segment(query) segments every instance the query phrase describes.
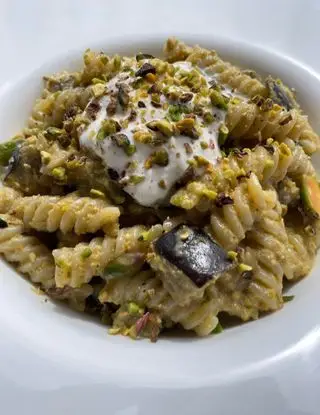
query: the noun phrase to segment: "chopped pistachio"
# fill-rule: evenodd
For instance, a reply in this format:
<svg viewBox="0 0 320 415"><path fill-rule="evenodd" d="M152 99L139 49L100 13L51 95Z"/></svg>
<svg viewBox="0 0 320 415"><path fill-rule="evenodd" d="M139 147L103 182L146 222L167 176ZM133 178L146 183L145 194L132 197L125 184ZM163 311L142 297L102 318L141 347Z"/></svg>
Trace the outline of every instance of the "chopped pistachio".
<svg viewBox="0 0 320 415"><path fill-rule="evenodd" d="M121 128L119 123L115 120L111 119L107 119L102 122L102 125L98 132L97 136L97 140L104 140L106 137L111 135L119 131L120 131Z"/></svg>
<svg viewBox="0 0 320 415"><path fill-rule="evenodd" d="M242 263L241 262L238 266L239 271L241 272L252 271L253 269L252 267L246 264Z"/></svg>
<svg viewBox="0 0 320 415"><path fill-rule="evenodd" d="M111 262L105 267L104 272L105 275L110 275L114 277L121 277L125 275L128 271L128 267L127 265L115 262Z"/></svg>
<svg viewBox="0 0 320 415"><path fill-rule="evenodd" d="M226 125L224 124L222 124L219 128L218 142L220 146L223 146L225 143L227 139L229 132L229 131Z"/></svg>
<svg viewBox="0 0 320 415"><path fill-rule="evenodd" d="M237 105L241 103L241 102L240 98L236 97L232 97L230 101L229 102L234 105Z"/></svg>
<svg viewBox="0 0 320 415"><path fill-rule="evenodd" d="M160 119L162 120L157 120L151 121L146 124L147 127L153 131L158 131L160 132L167 137L171 137L174 133L174 126L168 121L164 119Z"/></svg>
<svg viewBox="0 0 320 415"><path fill-rule="evenodd" d="M113 59L113 66L115 71L119 71L121 67L122 60L120 56L119 55L115 55Z"/></svg>
<svg viewBox="0 0 320 415"><path fill-rule="evenodd" d="M131 84L134 89L138 89L142 87L144 84L145 83L143 78L137 78L139 79L135 79Z"/></svg>
<svg viewBox="0 0 320 415"><path fill-rule="evenodd" d="M108 332L110 335L116 335L120 333L121 329L117 327L113 327L109 329Z"/></svg>
<svg viewBox="0 0 320 415"><path fill-rule="evenodd" d="M207 112L206 111L203 115L204 122L207 124L211 124L214 120L214 118L212 114L213 113Z"/></svg>
<svg viewBox="0 0 320 415"><path fill-rule="evenodd" d="M181 135L182 134L183 134L192 138L197 138L199 137L199 133L196 128L195 119L190 117L191 118L185 118L177 122L176 123L176 127Z"/></svg>
<svg viewBox="0 0 320 415"><path fill-rule="evenodd" d="M152 93L151 96L151 101L152 105L156 107L160 107L161 105L160 95L157 93Z"/></svg>
<svg viewBox="0 0 320 415"><path fill-rule="evenodd" d="M148 59L155 59L153 58L155 57L150 54L142 53L140 53L136 55L136 60L138 61Z"/></svg>
<svg viewBox="0 0 320 415"><path fill-rule="evenodd" d="M227 256L228 254L228 258L232 260L236 260L238 255L238 253L234 251L228 251Z"/></svg>
<svg viewBox="0 0 320 415"><path fill-rule="evenodd" d="M64 180L66 175L66 171L64 167L57 167L52 170L52 176L53 176L59 180Z"/></svg>
<svg viewBox="0 0 320 415"><path fill-rule="evenodd" d="M140 176L138 175L132 175L131 177L130 175L129 182L130 184L134 184L135 185L140 183L145 180L145 177L141 175Z"/></svg>
<svg viewBox="0 0 320 415"><path fill-rule="evenodd" d="M203 141L202 142L201 140L200 145L203 150L208 149L209 145L207 142Z"/></svg>
<svg viewBox="0 0 320 415"><path fill-rule="evenodd" d="M187 161L188 165L192 167L197 167L197 163L194 159L190 159L188 160Z"/></svg>
<svg viewBox="0 0 320 415"><path fill-rule="evenodd" d="M131 144L128 138L125 134L119 133L118 134L114 134L111 136L111 140L119 147L123 149L125 153L129 156L135 153L136 152L136 148L134 144Z"/></svg>
<svg viewBox="0 0 320 415"><path fill-rule="evenodd" d="M152 137L153 137L151 132L142 130L137 130L133 135L134 140L141 143L146 144L150 144L152 141Z"/></svg>
<svg viewBox="0 0 320 415"><path fill-rule="evenodd" d="M105 194L102 192L96 189L91 189L90 192L91 196L95 197L104 198L105 198Z"/></svg>
<svg viewBox="0 0 320 415"><path fill-rule="evenodd" d="M44 135L45 133L46 138L48 138L48 136L56 137L59 136L64 133L64 130L59 128L53 127L48 127L45 131Z"/></svg>
<svg viewBox="0 0 320 415"><path fill-rule="evenodd" d="M206 165L210 164L208 160L204 157L203 156L195 155L194 158L196 162L198 167L204 166L208 166Z"/></svg>
<svg viewBox="0 0 320 415"><path fill-rule="evenodd" d="M211 334L221 334L219 333L223 332L223 328L220 322L218 322L216 326L212 331Z"/></svg>
<svg viewBox="0 0 320 415"><path fill-rule="evenodd" d="M0 165L5 166L7 165L9 161L17 147L17 142L13 141L8 141L8 142L0 144Z"/></svg>
<svg viewBox="0 0 320 415"><path fill-rule="evenodd" d="M51 154L45 151L42 151L40 152L41 156L41 160L43 164L48 164L50 162L51 158Z"/></svg>
<svg viewBox="0 0 320 415"><path fill-rule="evenodd" d="M288 302L292 301L295 297L294 295L291 295L287 296L283 296L282 298L284 302Z"/></svg>
<svg viewBox="0 0 320 415"><path fill-rule="evenodd" d="M154 164L161 166L167 166L169 162L169 157L168 152L164 149L160 149L151 154L145 162L145 168L147 169L151 168Z"/></svg>
<svg viewBox="0 0 320 415"><path fill-rule="evenodd" d="M145 78L148 82L153 83L157 80L157 76L156 75L152 73L148 73L145 77Z"/></svg>
<svg viewBox="0 0 320 415"><path fill-rule="evenodd" d="M185 105L177 104L173 104L168 106L168 118L172 121L176 122L179 121L184 113L186 114L190 113L190 109Z"/></svg>
<svg viewBox="0 0 320 415"><path fill-rule="evenodd" d="M96 84L104 84L104 81L101 79L97 78L93 78L91 82L95 85Z"/></svg>
<svg viewBox="0 0 320 415"><path fill-rule="evenodd" d="M139 315L143 314L144 310L137 304L133 302L130 302L128 305L128 311L130 315Z"/></svg>
<svg viewBox="0 0 320 415"><path fill-rule="evenodd" d="M91 87L94 97L98 97L102 96L105 92L106 91L105 84L103 83L97 83Z"/></svg>
<svg viewBox="0 0 320 415"><path fill-rule="evenodd" d="M211 200L215 200L217 196L217 193L215 191L207 189L203 189L202 191L202 195L206 197Z"/></svg>
<svg viewBox="0 0 320 415"><path fill-rule="evenodd" d="M84 259L85 259L91 256L92 252L92 250L88 247L86 247L81 253L81 258Z"/></svg>
<svg viewBox="0 0 320 415"><path fill-rule="evenodd" d="M212 89L210 93L210 95L211 103L215 106L220 109L227 110L228 106L228 103L226 97L225 97L218 91L214 89Z"/></svg>

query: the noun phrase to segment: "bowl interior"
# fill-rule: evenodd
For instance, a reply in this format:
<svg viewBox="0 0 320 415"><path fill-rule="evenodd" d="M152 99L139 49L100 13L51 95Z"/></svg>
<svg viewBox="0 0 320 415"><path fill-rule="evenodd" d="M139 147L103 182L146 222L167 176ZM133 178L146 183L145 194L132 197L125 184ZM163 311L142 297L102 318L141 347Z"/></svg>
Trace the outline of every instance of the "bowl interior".
<svg viewBox="0 0 320 415"><path fill-rule="evenodd" d="M144 341L135 342L119 336L109 336L105 327L87 317L75 313L62 306L53 303L35 294L30 284L5 263L0 261L0 324L21 339L26 347L30 347L40 355L55 360L61 364L73 367L98 379L112 379L130 383L133 378L138 385L197 385L220 382L266 367L299 352L300 348L313 342L318 335L317 318L320 312L320 303L317 295L320 285L316 277L320 270L319 259L309 276L291 288L290 292L296 297L280 311L256 321L229 328L221 335L201 339L175 336L162 338L155 344ZM223 57L246 68L252 68L263 74L271 74L280 78L298 91L298 98L316 130L320 132L320 121L317 113L320 106L320 79L312 70L284 56L232 40L213 37L188 37L183 40L192 44L198 43L206 47L217 49ZM16 82L4 84L0 90L0 137L3 142L21 129L29 115L34 101L41 91L41 76L57 71L78 69L82 63L82 51L76 51L57 57ZM135 54L139 51L160 55L164 38L155 37L151 39L136 38L116 39L89 46L96 50L103 50L110 54L117 53L125 55ZM315 164L320 165L316 157Z"/></svg>

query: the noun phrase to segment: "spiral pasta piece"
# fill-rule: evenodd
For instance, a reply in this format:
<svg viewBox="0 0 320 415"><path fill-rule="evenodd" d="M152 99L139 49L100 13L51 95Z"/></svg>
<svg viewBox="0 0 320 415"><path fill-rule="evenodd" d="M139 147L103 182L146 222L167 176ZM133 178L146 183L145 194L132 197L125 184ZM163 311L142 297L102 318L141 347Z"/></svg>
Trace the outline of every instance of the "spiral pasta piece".
<svg viewBox="0 0 320 415"><path fill-rule="evenodd" d="M162 231L162 227L157 225L149 230L143 226L138 225L128 228L121 228L116 238L105 236L104 238L98 237L94 238L88 243L83 242L77 245L73 248L63 248L54 250L53 254L56 266L55 277L57 287L62 287L66 285L73 287L79 287L84 283L88 283L93 276L104 276L105 268L112 260L120 259L120 271L126 272L130 272L142 266L150 242ZM117 264L115 268L119 268Z"/></svg>
<svg viewBox="0 0 320 415"><path fill-rule="evenodd" d="M174 62L182 60L186 60L205 68L207 73L214 76L220 83L227 85L237 91L250 97L257 95L266 96L267 94L267 87L257 79L249 75L242 71L237 67L221 59L215 51L206 49L199 46L191 47L174 38L169 38L164 47L165 58L170 62Z"/></svg>
<svg viewBox="0 0 320 415"><path fill-rule="evenodd" d="M85 51L83 58L84 60L84 68L81 75L81 80L82 84L86 85L91 82L93 78L97 78L103 80L108 78L115 74L120 70L121 66L121 56L117 55L110 57L103 53L104 52L97 53L89 49Z"/></svg>
<svg viewBox="0 0 320 415"><path fill-rule="evenodd" d="M2 254L8 262L16 264L18 271L29 276L32 282L41 284L45 288L51 287L54 283L54 261L51 253L35 236L28 236L23 234L24 229L23 224L20 220L10 215L2 214L1 218L8 226L0 228L0 254Z"/></svg>
<svg viewBox="0 0 320 415"><path fill-rule="evenodd" d="M120 215L120 211L118 207L111 206L108 201L101 199L95 199L87 197L80 197L75 193L65 197L55 196L32 196L19 198L12 203L11 210L12 213L24 221L25 226L41 231L53 232L59 229L64 233L66 233L74 231L77 235L85 233L93 233L101 229L106 233L115 236L118 229L118 219Z"/></svg>
<svg viewBox="0 0 320 415"><path fill-rule="evenodd" d="M263 190L256 176L252 173L250 178L239 184L231 195L227 202L229 203L219 207L215 207L211 213L210 224L210 230L214 238L227 250L232 250L236 248L240 241L244 239L247 231L251 229L256 221L262 216L266 210L273 208L276 202L276 196L275 191Z"/></svg>
<svg viewBox="0 0 320 415"><path fill-rule="evenodd" d="M299 143L307 154L311 154L320 149L320 141L319 136L313 130L308 121L308 117L301 114L298 110L294 109L287 111L283 108L274 104L270 110L264 111L255 104L251 102L242 101L238 99L230 102L228 108L226 119L226 124L232 137L237 138L253 138L259 134L263 140L271 137L281 142L288 138Z"/></svg>
<svg viewBox="0 0 320 415"><path fill-rule="evenodd" d="M99 299L102 303L109 302L120 305L130 302L134 302L149 309L149 310L158 312L162 318L168 319L176 323L180 323L186 330L192 330L201 336L207 335L214 329L218 322L216 315L217 309L214 301L207 301L205 300L192 302L186 307L179 306L170 296L163 286L161 281L155 277L152 271L143 271L132 277L127 277L109 280L100 294Z"/></svg>
<svg viewBox="0 0 320 415"><path fill-rule="evenodd" d="M0 213L8 213L16 199L20 198L21 194L12 188L10 187L6 187L6 186L0 188Z"/></svg>
<svg viewBox="0 0 320 415"><path fill-rule="evenodd" d="M196 208L203 212L210 210L211 206L219 192L230 192L236 187L241 179L250 173L254 173L263 185L271 184L275 185L285 178L287 175L299 183L304 174L315 176L315 170L308 155L303 150L300 146L296 145L292 140L287 139L285 143L279 143L269 140L266 146L258 146L251 150L249 149L233 152L226 158L222 159L218 164L200 178L187 184L186 186L178 190L171 198L171 203L176 206L189 210Z"/></svg>
<svg viewBox="0 0 320 415"><path fill-rule="evenodd" d="M43 98L38 99L35 104L28 122L28 127L25 132L29 135L33 134L45 129L50 126L62 127L64 115L73 107L78 108L83 111L92 96L90 88L76 87L78 88L70 88L50 94Z"/></svg>
<svg viewBox="0 0 320 415"><path fill-rule="evenodd" d="M314 261L317 248L316 236L309 236L302 232L290 226L287 226L287 233L288 239L287 254L286 263L287 265L286 269L285 276L288 280L295 280L304 277L311 271Z"/></svg>

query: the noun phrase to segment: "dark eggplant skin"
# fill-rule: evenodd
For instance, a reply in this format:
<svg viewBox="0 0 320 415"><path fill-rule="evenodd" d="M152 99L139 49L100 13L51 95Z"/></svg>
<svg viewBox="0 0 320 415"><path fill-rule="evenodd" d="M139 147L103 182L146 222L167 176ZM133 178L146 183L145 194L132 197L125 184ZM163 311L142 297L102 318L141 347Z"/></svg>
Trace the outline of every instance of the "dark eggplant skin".
<svg viewBox="0 0 320 415"><path fill-rule="evenodd" d="M266 79L265 83L267 87L269 92L269 96L275 104L277 104L283 107L288 111L289 111L295 108L299 108L299 107L291 91L280 81L275 80L269 75Z"/></svg>
<svg viewBox="0 0 320 415"><path fill-rule="evenodd" d="M154 244L154 249L157 254L169 262L180 270L199 288L203 287L207 282L216 279L222 273L233 267L233 261L229 259L226 251L219 245L206 233L201 229L194 226L179 225L167 233L161 236Z"/></svg>
<svg viewBox="0 0 320 415"><path fill-rule="evenodd" d="M3 180L5 180L17 167L20 161L20 146L18 145L13 152L6 169L5 175Z"/></svg>

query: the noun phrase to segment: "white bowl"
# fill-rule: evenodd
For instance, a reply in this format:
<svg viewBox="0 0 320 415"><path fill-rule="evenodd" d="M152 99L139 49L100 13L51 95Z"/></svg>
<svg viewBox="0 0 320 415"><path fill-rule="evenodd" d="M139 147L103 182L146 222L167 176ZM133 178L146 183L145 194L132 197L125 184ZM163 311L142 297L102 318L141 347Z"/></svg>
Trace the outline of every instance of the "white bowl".
<svg viewBox="0 0 320 415"><path fill-rule="evenodd" d="M172 337L162 338L155 344L145 341L132 341L128 338L108 335L105 327L64 307L48 302L35 294L30 285L5 263L0 262L0 325L1 329L0 350L2 357L0 382L4 399L13 399L17 392L28 401L35 399L33 414L56 414L58 410L69 408L79 415L104 409L109 414L207 414L265 414L289 414L293 408L296 414L310 414L318 397L314 393L318 381L315 366L320 359L319 324L320 318L319 283L317 279L320 269L318 260L311 274L292 288L290 293L295 294L295 299L279 311L258 320L227 329L221 335L196 339ZM183 37L186 42L217 49L223 57L243 66L255 69L262 74L273 74L297 89L299 99L315 129L320 130L318 111L320 107L320 78L308 68L286 57L236 41L213 37ZM69 70L80 68L83 51L79 50L56 58L13 84L6 84L0 91L0 136L3 141L19 131L29 114L35 99L40 93L43 75L64 69ZM164 37L140 38L136 37L111 40L88 46L109 53L132 54L142 51L160 55Z"/></svg>

